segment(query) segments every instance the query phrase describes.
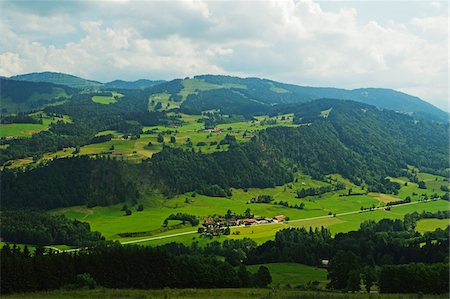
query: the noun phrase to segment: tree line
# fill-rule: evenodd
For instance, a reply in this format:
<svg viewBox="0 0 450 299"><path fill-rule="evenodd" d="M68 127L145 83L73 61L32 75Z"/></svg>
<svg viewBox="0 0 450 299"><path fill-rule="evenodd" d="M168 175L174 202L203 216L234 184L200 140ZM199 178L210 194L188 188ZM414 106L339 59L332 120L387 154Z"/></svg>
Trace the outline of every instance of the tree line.
<svg viewBox="0 0 450 299"><path fill-rule="evenodd" d="M267 268L261 266L257 273L252 274L243 267L235 268L227 262L221 261L214 257L194 255L182 255L174 256L167 251L157 248L134 246L125 246L115 245L98 247L76 253L62 253L56 254L38 247L32 256L27 249L21 250L15 246L11 248L6 244L1 251L1 279L0 289L2 294L21 292L27 292L58 289L69 284L74 284L80 274L89 274L99 285L109 288L132 288L147 289L174 288L228 288L251 287L266 287L271 281L270 273Z"/></svg>

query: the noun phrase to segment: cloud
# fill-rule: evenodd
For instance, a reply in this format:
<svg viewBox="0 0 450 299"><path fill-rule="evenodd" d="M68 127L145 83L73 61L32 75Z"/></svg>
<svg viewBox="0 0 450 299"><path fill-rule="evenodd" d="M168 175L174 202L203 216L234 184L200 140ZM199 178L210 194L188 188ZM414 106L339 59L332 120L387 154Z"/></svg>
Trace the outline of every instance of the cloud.
<svg viewBox="0 0 450 299"><path fill-rule="evenodd" d="M385 87L410 91L444 108L443 102L448 100L448 17L440 11L447 6L442 3L431 9L437 13L425 16L421 5L417 4L417 13L413 14L414 2L410 5L408 22L403 14L400 21L378 22L375 14L372 20L366 20L368 12L364 11L365 18L361 18L361 5L356 9L347 5L333 10L324 10L320 4L312 1L222 2L181 1L176 3L159 1L106 1L80 2L54 7L43 17L41 12L35 13L16 4L7 6L10 17L5 19L0 34L1 55L5 57L8 72L54 70L71 73L102 81L117 79L159 78L168 79L204 73L218 73L265 77L297 84L354 88L359 87ZM77 11L74 16L68 14Z"/></svg>

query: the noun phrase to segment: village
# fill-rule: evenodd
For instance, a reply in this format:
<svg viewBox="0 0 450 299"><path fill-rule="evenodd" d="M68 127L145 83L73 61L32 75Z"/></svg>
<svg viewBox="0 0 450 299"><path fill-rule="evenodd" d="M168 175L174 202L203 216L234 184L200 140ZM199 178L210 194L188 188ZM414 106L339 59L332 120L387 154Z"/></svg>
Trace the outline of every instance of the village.
<svg viewBox="0 0 450 299"><path fill-rule="evenodd" d="M274 216L273 218L264 217L260 217L252 215L244 215L252 217L242 218L238 216L233 215L230 217L231 213L226 212L228 214L224 216L220 216L210 217L206 218L202 224L202 226L198 228L198 233L202 234L203 236L212 238L212 237L222 235L230 235L230 227L248 227L254 225L266 224L271 223L278 223L283 222L288 220L288 217L281 215Z"/></svg>

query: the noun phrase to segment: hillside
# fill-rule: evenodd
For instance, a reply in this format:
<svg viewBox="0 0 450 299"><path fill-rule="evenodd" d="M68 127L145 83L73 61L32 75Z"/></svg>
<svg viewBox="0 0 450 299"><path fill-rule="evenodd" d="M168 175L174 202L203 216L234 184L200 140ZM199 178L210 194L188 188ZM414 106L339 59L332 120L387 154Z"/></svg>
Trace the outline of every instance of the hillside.
<svg viewBox="0 0 450 299"><path fill-rule="evenodd" d="M164 82L163 80L155 80L139 79L141 80L131 81L115 80L110 82L104 83L103 86L104 89L145 89Z"/></svg>
<svg viewBox="0 0 450 299"><path fill-rule="evenodd" d="M73 75L61 73L53 72L42 72L40 73L34 73L12 76L11 79L23 81L36 82L44 82L63 85L74 88L81 89L91 89L100 88L102 85L102 83L94 81L81 78Z"/></svg>
<svg viewBox="0 0 450 299"><path fill-rule="evenodd" d="M418 122L406 115L351 101L329 100L318 100L298 106L293 120L301 125L297 127L280 126L254 132L253 138L241 138L248 142L238 142L235 136L225 134L214 142L226 150L203 154L200 147L186 146L187 141L176 142L177 132L166 129L166 140L175 140L167 145L158 146L159 151L136 167L134 174L146 187L170 195L194 191L211 196L226 196L229 188L266 188L284 184L292 180L295 172L299 170L319 180L326 175L338 173L358 185L365 185L370 191L394 193L396 187L384 178L401 176L408 165L442 172L448 167L448 125L424 121ZM54 190L66 190L65 186L70 180L63 182L62 177L71 177L62 173L64 162L56 160L47 167L34 170L15 176L7 176L8 172L2 172L2 191L9 206L19 207L23 204L44 207L39 198L58 198L58 202L50 207L67 206L81 203L79 198L84 198L86 203L102 200L102 192L107 192L111 186L104 186L88 197L81 194L69 202L68 198ZM28 182L36 180L36 174L45 181L51 182L54 188L45 188L37 199L27 186L34 188ZM151 151L154 143L163 143L158 126L148 128L152 136L151 145L141 151ZM14 142L4 152L11 153L35 142L32 137L29 143L25 140ZM43 134L43 138L54 138L68 131L60 124L49 133ZM110 143L109 153L107 148L97 153L108 156L116 148ZM113 125L122 118L118 115L110 121ZM60 186L51 178L58 173ZM125 140L121 137L120 148L124 149ZM114 129L104 122L103 129ZM80 116L66 111L74 119ZM73 160L75 166L79 166L77 160ZM118 190L125 187L117 185ZM246 133L240 130L239 135ZM184 132L181 127L178 132Z"/></svg>
<svg viewBox="0 0 450 299"><path fill-rule="evenodd" d="M43 108L47 105L61 102L68 98L74 91L72 88L66 86L42 82L30 82L0 78L0 98L2 114L22 112Z"/></svg>
<svg viewBox="0 0 450 299"><path fill-rule="evenodd" d="M390 89L372 88L366 88L350 90L325 87L308 87L282 83L270 80L255 78L244 78L216 75L200 75L192 79L176 80L166 83L165 86L174 85L172 89L168 92L173 103L178 103L182 110L189 113L196 114L203 110L210 110L217 109L227 114L263 114L270 110L273 105L292 103L301 103L322 98L330 98L346 100L352 100L412 115L416 118L443 121L448 121L449 114L417 97ZM149 90L155 94L162 92Z"/></svg>

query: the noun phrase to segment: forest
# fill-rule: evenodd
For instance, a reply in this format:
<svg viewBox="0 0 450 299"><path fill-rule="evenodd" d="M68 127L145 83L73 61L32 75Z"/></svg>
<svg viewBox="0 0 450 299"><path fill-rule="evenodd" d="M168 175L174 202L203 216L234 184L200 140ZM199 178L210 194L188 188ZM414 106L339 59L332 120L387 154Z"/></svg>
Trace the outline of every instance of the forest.
<svg viewBox="0 0 450 299"><path fill-rule="evenodd" d="M26 249L22 250L17 247L5 245L1 251L1 292L5 293L56 289L76 282L77 276L86 273L98 284L105 287L124 288L183 288L188 287L207 288L266 287L271 280L269 271L262 266L256 274L251 274L245 269L245 265L257 264L278 261L298 262L318 266L324 258L329 260L328 275L330 281L327 287L331 290L359 291L363 286L368 293L374 285L378 285L380 292L393 293L405 293L418 292L442 294L448 292L448 265L449 233L448 228L421 235L410 228L421 215L405 216L405 221L384 219L379 222L370 221L363 223L359 230L346 233L340 233L333 237L327 229L286 229L277 233L274 241L268 241L258 247L252 239L217 241L200 248L195 242L190 247L177 243L170 243L156 248L135 246L123 246L119 245L99 246L73 253L50 253L39 246L33 255ZM225 260L219 260L216 256L223 256ZM401 283L404 279L411 280L407 283Z"/></svg>

